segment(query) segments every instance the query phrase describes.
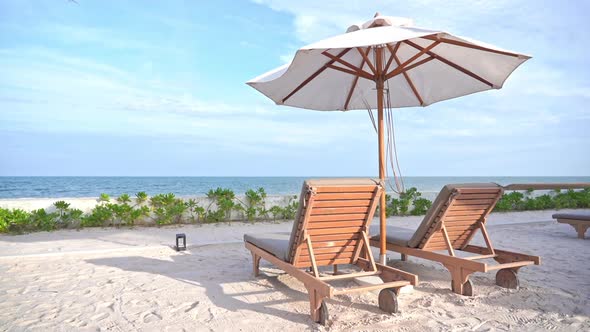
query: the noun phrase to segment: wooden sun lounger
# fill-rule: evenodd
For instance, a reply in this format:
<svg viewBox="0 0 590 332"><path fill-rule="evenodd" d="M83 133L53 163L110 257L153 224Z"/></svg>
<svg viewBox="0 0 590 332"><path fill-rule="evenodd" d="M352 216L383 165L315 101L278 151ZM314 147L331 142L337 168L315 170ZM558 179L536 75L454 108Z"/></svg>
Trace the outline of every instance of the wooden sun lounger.
<svg viewBox="0 0 590 332"><path fill-rule="evenodd" d="M523 266L540 264L540 257L496 249L493 246L485 226L487 217L503 194L503 188L496 184L486 183L482 184L456 184L446 185L439 194L420 225L415 232L410 232L406 229L388 226L386 236L388 249L402 254L402 260L407 260L407 256L413 256L440 262L450 271L452 279L451 288L455 293L469 296L473 296L473 286L469 278L472 273L498 270L496 277L496 284L503 287L517 289L519 284L517 272ZM487 247L476 246L468 244L479 229L482 233ZM457 257L458 250L478 255L467 257ZM371 238L371 245L379 247L379 235ZM500 264L488 264L480 260L493 259ZM442 253L436 251L447 251Z"/></svg>
<svg viewBox="0 0 590 332"><path fill-rule="evenodd" d="M556 219L559 223L563 223L570 224L576 230L578 234L578 238L585 239L585 234L587 230L590 226L590 214L574 213L555 213L552 217Z"/></svg>
<svg viewBox="0 0 590 332"><path fill-rule="evenodd" d="M309 295L311 319L324 325L328 320L328 313L325 300L337 295L355 292L363 292L382 289L379 295L379 308L390 313L397 311L397 297L400 287L417 284L417 276L375 262L369 246L368 229L383 190L381 183L377 180L367 179L324 179L305 181L301 192L299 209L296 216L291 234L285 233L248 234L244 236L246 248L252 252L254 274L258 276L260 259L263 258L304 283ZM363 276L378 276L383 280L382 284L345 288L337 288L327 283L334 280L350 279ZM344 274L338 271L338 264L349 264L356 272ZM333 266L333 273L320 273L320 266Z"/></svg>

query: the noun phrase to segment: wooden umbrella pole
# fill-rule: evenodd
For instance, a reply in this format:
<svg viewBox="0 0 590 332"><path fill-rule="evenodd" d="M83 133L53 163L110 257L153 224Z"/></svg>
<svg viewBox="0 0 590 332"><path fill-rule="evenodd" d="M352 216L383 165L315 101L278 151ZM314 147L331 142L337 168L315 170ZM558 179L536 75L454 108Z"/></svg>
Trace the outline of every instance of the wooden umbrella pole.
<svg viewBox="0 0 590 332"><path fill-rule="evenodd" d="M378 139L379 161L379 177L383 184L383 191L380 200L380 253L379 260L381 264L386 264L386 209L385 160L384 126L384 85L382 57L383 48L379 47L375 47L375 53L376 57L375 61L376 73L375 72L376 79L377 97L378 119Z"/></svg>

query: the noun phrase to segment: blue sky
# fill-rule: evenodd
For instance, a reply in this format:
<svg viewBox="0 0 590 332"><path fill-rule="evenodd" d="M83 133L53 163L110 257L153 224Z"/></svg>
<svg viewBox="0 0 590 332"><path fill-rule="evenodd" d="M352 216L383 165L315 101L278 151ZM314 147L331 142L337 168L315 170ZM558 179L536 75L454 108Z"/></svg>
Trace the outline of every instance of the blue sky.
<svg viewBox="0 0 590 332"><path fill-rule="evenodd" d="M461 175L590 175L590 81L588 1L363 1L344 2L340 1L105 1L7 0L0 2L0 175L184 175L207 176L369 176L377 174L377 139L366 112L317 112L277 106L243 82L286 62L300 46L343 32L350 24L370 19L377 10L385 15L412 17L418 27L438 29L480 40L534 56L510 77L502 90L486 92L421 108L395 110L396 135L402 174L416 176Z"/></svg>

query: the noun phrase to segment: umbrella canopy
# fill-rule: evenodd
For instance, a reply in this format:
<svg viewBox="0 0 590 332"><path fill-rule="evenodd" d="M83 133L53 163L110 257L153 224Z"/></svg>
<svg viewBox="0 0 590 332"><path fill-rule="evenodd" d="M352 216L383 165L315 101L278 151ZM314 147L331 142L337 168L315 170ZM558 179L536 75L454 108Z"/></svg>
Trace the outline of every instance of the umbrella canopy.
<svg viewBox="0 0 590 332"><path fill-rule="evenodd" d="M412 27L411 20L377 15L363 24L349 27L347 33L323 40L303 47L297 51L291 63L275 69L246 82L278 104L320 111L367 109L378 109L379 177L385 180L384 98L387 98L387 108L425 106L441 101L491 89L500 89L510 74L531 57L467 38L455 36L443 31ZM381 262L385 262L385 203L385 192L380 201Z"/></svg>
<svg viewBox="0 0 590 332"><path fill-rule="evenodd" d="M490 89L499 89L511 73L530 57L467 38L454 36L442 31L392 25L400 20L378 17L364 24L367 28L336 36L305 46L298 50L292 62L246 82L278 104L321 111L362 109L377 108L377 91L375 87L377 54L381 49L382 71L385 83L389 88L391 107L427 106L436 102Z"/></svg>

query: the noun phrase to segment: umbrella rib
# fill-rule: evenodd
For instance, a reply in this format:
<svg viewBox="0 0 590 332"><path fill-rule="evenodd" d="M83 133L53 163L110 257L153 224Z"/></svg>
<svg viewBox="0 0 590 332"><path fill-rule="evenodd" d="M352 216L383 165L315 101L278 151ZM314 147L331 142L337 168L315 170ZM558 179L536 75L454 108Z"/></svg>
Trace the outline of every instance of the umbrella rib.
<svg viewBox="0 0 590 332"><path fill-rule="evenodd" d="M396 73L393 73L396 75L389 76L389 75L384 79L387 80L388 80L400 74L402 74L414 68L424 64L435 59L434 57L430 56L429 57L419 61L413 64L403 68L402 69L400 72Z"/></svg>
<svg viewBox="0 0 590 332"><path fill-rule="evenodd" d="M519 57L522 55L518 54L504 51L496 50L484 47L463 42L449 39L445 38L438 38L434 36L425 36L420 38L431 40L440 40L441 42L454 45L488 52L515 57Z"/></svg>
<svg viewBox="0 0 590 332"><path fill-rule="evenodd" d="M374 79L375 78L371 75L363 71L361 72L355 71L330 64L331 65L327 65L327 68L333 69L339 71L358 77L359 76L367 79L373 81Z"/></svg>
<svg viewBox="0 0 590 332"><path fill-rule="evenodd" d="M357 50L365 61L373 73L374 74L376 75L377 72L376 69L370 61L368 57L368 53L370 52L370 47L367 48L367 53L365 54L362 49L361 47L356 47Z"/></svg>
<svg viewBox="0 0 590 332"><path fill-rule="evenodd" d="M421 106L424 106L424 102L413 83L408 74L407 71L404 71L403 74L406 80L413 92L415 96L418 100ZM399 66L401 62L400 61L397 56L398 55L393 54L393 56L398 66Z"/></svg>
<svg viewBox="0 0 590 332"><path fill-rule="evenodd" d="M431 44L425 48L421 50L416 54L407 60L402 64L400 65L385 76L385 80L387 80L401 73L406 70L404 68L408 68L411 66L407 66L411 63L418 58L424 54L428 52L433 48L441 43L440 41L436 41Z"/></svg>
<svg viewBox="0 0 590 332"><path fill-rule="evenodd" d="M478 75L455 63L431 51L427 51L426 53L440 61L457 70L493 88L495 86L490 82L486 80ZM419 50L424 50L424 48L408 40L404 41L404 42L413 47Z"/></svg>
<svg viewBox="0 0 590 332"><path fill-rule="evenodd" d="M386 44L391 54L391 55L383 71L383 72L387 73L388 70L394 59L394 56L399 48L401 44L400 42L397 42L394 48L393 46L392 48L391 44Z"/></svg>
<svg viewBox="0 0 590 332"><path fill-rule="evenodd" d="M359 76L364 76L361 74L366 74L364 75L368 77L372 77L374 76L358 67L357 67L346 61L331 54L327 51L323 51L322 54L335 61L351 69L352 71L357 72ZM330 64L332 67L329 66L329 68L336 67L331 64ZM337 67L335 68L339 68L341 67Z"/></svg>
<svg viewBox="0 0 590 332"><path fill-rule="evenodd" d="M305 80L283 99L282 102L283 103L296 93L302 88L306 85L312 80L320 74L326 69L327 69L329 65L333 64L336 60L331 60L325 64ZM340 52L337 56L338 58L344 55L351 50L351 48L347 48Z"/></svg>
<svg viewBox="0 0 590 332"><path fill-rule="evenodd" d="M346 99L344 106L344 110L347 110L349 105L349 103L356 87L359 77L360 76L356 75L353 80L352 84ZM360 68L362 69L365 63L364 57L361 62Z"/></svg>

